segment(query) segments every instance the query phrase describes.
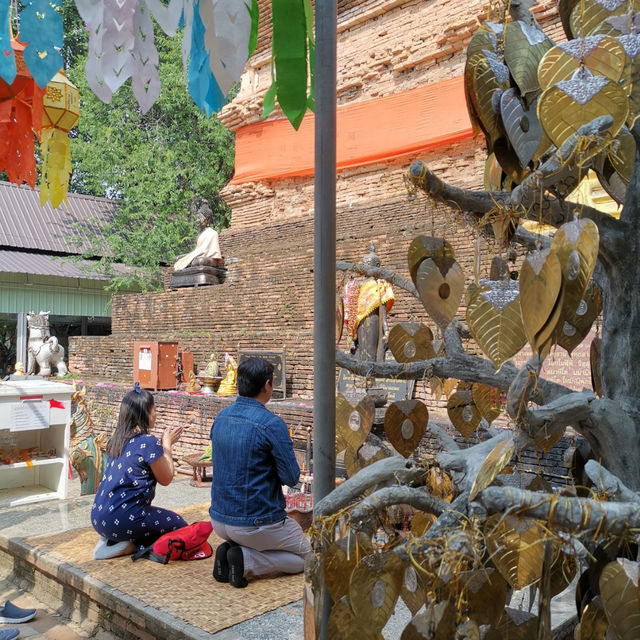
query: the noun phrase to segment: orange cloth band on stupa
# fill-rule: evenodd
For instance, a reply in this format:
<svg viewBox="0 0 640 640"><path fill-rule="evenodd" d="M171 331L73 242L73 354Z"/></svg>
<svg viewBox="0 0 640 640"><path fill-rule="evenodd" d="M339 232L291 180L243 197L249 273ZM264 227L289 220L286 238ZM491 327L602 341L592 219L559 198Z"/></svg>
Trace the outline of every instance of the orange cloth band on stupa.
<svg viewBox="0 0 640 640"><path fill-rule="evenodd" d="M473 133L467 110L462 77L452 79L384 97L345 105L337 109L337 170L369 165L412 154L417 154L431 148L453 143L471 137ZM256 123L239 128L236 132L235 174L230 184L240 184L248 182L314 174L314 114L308 111L297 133L285 118Z"/></svg>

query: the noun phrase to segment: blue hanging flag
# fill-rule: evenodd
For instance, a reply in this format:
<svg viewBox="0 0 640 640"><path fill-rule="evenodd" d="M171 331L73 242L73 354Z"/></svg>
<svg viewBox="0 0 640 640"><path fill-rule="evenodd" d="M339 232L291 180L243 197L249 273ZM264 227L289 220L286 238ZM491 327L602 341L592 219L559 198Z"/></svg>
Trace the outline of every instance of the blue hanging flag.
<svg viewBox="0 0 640 640"><path fill-rule="evenodd" d="M60 0L27 0L20 15L21 40L27 43L24 52L24 59L27 66L34 79L40 88L44 88L58 71L62 68L64 62L60 51L63 45L63 24L62 17L56 9L60 7Z"/></svg>
<svg viewBox="0 0 640 640"><path fill-rule="evenodd" d="M11 46L11 38L9 16L10 2L0 0L0 78L10 85L15 81L16 71L15 55Z"/></svg>
<svg viewBox="0 0 640 640"><path fill-rule="evenodd" d="M188 86L189 92L196 105L209 116L214 112L219 110L226 102L226 98L217 83L211 71L209 56L206 50L204 40L205 28L199 13L199 1L194 4L190 58L188 74Z"/></svg>

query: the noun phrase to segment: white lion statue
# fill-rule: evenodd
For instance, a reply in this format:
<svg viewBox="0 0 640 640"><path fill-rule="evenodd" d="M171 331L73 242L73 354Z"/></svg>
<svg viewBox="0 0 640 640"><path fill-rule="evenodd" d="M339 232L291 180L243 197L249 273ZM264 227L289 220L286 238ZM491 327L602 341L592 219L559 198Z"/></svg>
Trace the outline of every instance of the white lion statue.
<svg viewBox="0 0 640 640"><path fill-rule="evenodd" d="M52 366L56 368L58 377L64 376L68 370L64 361L65 351L63 347L59 345L58 340L55 336L51 336L49 330L49 312L41 311L38 315L32 312L27 314L27 320L29 333L28 342L28 352L27 375L34 375L36 362L39 368L39 374L43 376L50 376Z"/></svg>

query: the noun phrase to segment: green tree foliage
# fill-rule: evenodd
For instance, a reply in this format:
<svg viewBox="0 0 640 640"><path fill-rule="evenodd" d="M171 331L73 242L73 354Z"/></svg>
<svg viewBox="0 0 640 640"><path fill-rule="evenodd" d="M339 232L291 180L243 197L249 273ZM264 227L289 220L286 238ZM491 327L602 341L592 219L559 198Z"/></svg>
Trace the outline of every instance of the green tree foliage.
<svg viewBox="0 0 640 640"><path fill-rule="evenodd" d="M77 131L72 134L72 174L69 191L116 199L119 212L111 225L101 231L107 247L96 247L95 255L112 254L100 260L103 268L112 260L141 267L137 274L128 278L114 277L110 286L117 288L135 283L144 290L157 285L161 266L172 263L177 256L192 249L197 233L195 212L205 203L212 209L210 224L219 229L229 224L229 209L219 196L219 191L231 177L234 159L234 136L213 116L209 119L196 108L187 92L180 47L181 37L168 38L156 29L156 42L160 57L159 70L162 86L157 103L145 114L141 113L128 83L116 92L110 105L102 103L88 87L84 69L85 58L82 54L82 43L76 42L69 47L69 59L75 62L68 75L80 90L81 113Z"/></svg>

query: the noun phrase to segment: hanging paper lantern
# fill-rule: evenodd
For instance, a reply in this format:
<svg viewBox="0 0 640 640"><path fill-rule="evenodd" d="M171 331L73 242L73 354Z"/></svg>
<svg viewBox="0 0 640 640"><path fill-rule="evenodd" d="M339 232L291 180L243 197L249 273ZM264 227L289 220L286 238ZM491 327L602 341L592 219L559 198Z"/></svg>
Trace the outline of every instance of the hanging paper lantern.
<svg viewBox="0 0 640 640"><path fill-rule="evenodd" d="M53 208L67 201L68 184L71 171L70 144L68 133L77 123L79 116L79 91L61 70L54 77L46 88L43 101L41 148L43 157L42 176L40 191L40 200L42 207L49 199Z"/></svg>
<svg viewBox="0 0 640 640"><path fill-rule="evenodd" d="M5 170L10 181L17 184L25 182L35 189L37 172L34 151L34 131L39 137L42 124L42 98L44 91L37 86L26 66L23 57L24 45L12 38L11 46L15 56L16 74L13 82L9 84L0 78L0 171Z"/></svg>

